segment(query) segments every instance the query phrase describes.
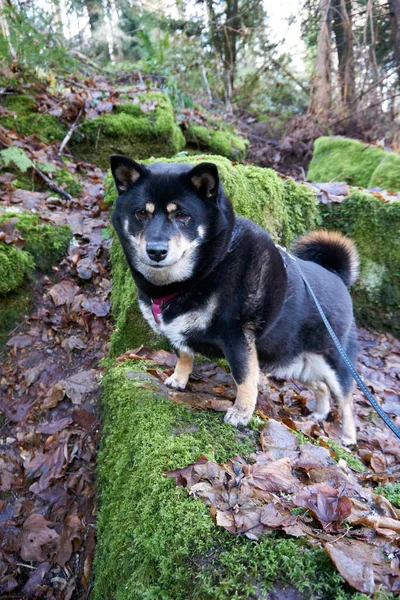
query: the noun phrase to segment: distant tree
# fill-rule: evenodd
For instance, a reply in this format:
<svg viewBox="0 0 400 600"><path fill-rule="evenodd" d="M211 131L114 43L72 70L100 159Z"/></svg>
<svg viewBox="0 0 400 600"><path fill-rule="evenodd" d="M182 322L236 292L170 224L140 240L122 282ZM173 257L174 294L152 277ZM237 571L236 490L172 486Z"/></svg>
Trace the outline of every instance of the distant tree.
<svg viewBox="0 0 400 600"><path fill-rule="evenodd" d="M397 69L398 81L400 87L400 0L390 0L391 22L392 27L393 49L394 59L394 63Z"/></svg>
<svg viewBox="0 0 400 600"><path fill-rule="evenodd" d="M331 58L330 7L330 0L320 0L319 5L319 12L320 16L315 69L315 75L312 82L311 112L316 113L325 113L330 107L332 99L331 80L331 75L332 63Z"/></svg>
<svg viewBox="0 0 400 600"><path fill-rule="evenodd" d="M341 98L344 106L354 108L355 99L356 95L355 91L356 87L354 61L353 37L352 20L352 7L351 0L331 0L331 10L333 30L336 40L336 46L338 58L338 67Z"/></svg>
<svg viewBox="0 0 400 600"><path fill-rule="evenodd" d="M101 58L106 62L111 59L107 40L105 34L106 30L104 6L102 0L83 0L85 6L87 10L92 38L93 54Z"/></svg>

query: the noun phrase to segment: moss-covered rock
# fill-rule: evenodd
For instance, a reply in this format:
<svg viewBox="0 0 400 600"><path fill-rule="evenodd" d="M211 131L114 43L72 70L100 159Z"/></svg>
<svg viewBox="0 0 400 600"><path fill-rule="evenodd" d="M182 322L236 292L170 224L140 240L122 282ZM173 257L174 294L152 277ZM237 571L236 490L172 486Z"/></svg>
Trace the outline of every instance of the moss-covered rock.
<svg viewBox="0 0 400 600"><path fill-rule="evenodd" d="M14 112L16 116L7 116L0 118L0 124L9 129L12 129L24 135L29 135L36 134L39 140L48 143L57 140L62 140L67 132L67 127L58 120L55 116L48 114L41 114L36 112L36 103L31 97L24 95L9 95L0 100L1 105Z"/></svg>
<svg viewBox="0 0 400 600"><path fill-rule="evenodd" d="M387 153L382 160L372 174L368 187L370 188L379 187L384 190L395 191L400 191L400 155L394 152Z"/></svg>
<svg viewBox="0 0 400 600"><path fill-rule="evenodd" d="M44 272L49 271L53 265L63 256L67 249L72 237L72 233L69 225L63 225L57 226L44 222L36 215L28 213L14 213L7 211L0 214L0 225L12 217L17 217L19 221L14 224L21 233L22 238L26 241L23 251L32 257L36 268Z"/></svg>
<svg viewBox="0 0 400 600"><path fill-rule="evenodd" d="M185 132L185 137L188 144L192 147L196 149L209 152L212 154L220 155L232 159L242 161L245 157L247 152L248 140L237 135L229 130L222 128L207 127L195 124L191 124Z"/></svg>
<svg viewBox="0 0 400 600"><path fill-rule="evenodd" d="M185 139L180 129L175 122L173 108L169 99L166 95L160 92L151 92L144 94L138 94L135 100L116 107L111 114L101 116L95 119L89 119L85 121L82 127L78 129L72 138L70 145L72 152L86 161L92 162L104 168L109 165L109 155L115 153L126 154L138 159L163 156L172 156L181 150L185 144Z"/></svg>
<svg viewBox="0 0 400 600"><path fill-rule="evenodd" d="M289 246L293 239L318 225L318 209L314 194L305 186L297 184L292 180L283 180L272 170L252 166L234 165L224 157L209 155L187 157L179 157L179 161L189 163L194 165L204 161L211 161L217 165L225 190L238 214L249 218L268 230L274 240ZM113 241L112 258L114 272L112 297L113 313L116 320L116 331L111 341L112 354L117 355L132 347L136 347L143 343L150 345L163 343L159 337L152 333L142 317L137 305L135 287L116 236ZM106 190L105 201L111 204L116 198L115 183L109 174L105 180ZM173 162L177 159L160 159L164 162Z"/></svg>
<svg viewBox="0 0 400 600"><path fill-rule="evenodd" d="M48 271L61 257L66 251L73 234L68 225L56 226L44 222L36 215L27 213L0 211L0 225L12 217L19 218L15 225L26 243L22 250L0 241L0 294L5 294L19 287L27 276L35 267L44 272Z"/></svg>
<svg viewBox="0 0 400 600"><path fill-rule="evenodd" d="M190 496L161 473L190 463L203 454L221 463L236 453L247 455L254 450L258 435L256 431L248 438L222 421L222 416L209 412L196 413L172 403L160 394L138 386L138 371L143 371L145 365L130 361L110 367L104 379L103 413L104 427L98 465L99 486L101 497L98 524L98 544L95 565L94 600L141 600L145 599L184 600L191 598L210 600L239 598L246 600L267 596L267 591L277 582L284 586L291 584L305 593L303 598L327 598L331 600L368 599L363 594L351 594L322 548L308 546L305 541L279 535L264 536L259 542L252 542L244 536L233 536L223 529L215 526L207 508L201 501Z"/></svg>
<svg viewBox="0 0 400 600"><path fill-rule="evenodd" d="M15 246L0 242L0 295L3 295L18 288L23 282L26 277L34 268L34 261L31 255L24 251L15 247Z"/></svg>
<svg viewBox="0 0 400 600"><path fill-rule="evenodd" d="M368 325L376 329L391 331L397 336L400 332L400 201L388 202L372 195L356 191L342 202L320 206L324 226L329 229L338 230L352 238L355 242L360 255L361 263L360 277L357 284L351 289L358 323Z"/></svg>
<svg viewBox="0 0 400 600"><path fill-rule="evenodd" d="M314 148L313 157L309 167L307 178L311 181L315 182L344 181L353 186L368 187L373 173L383 159L386 155L384 150L375 146L371 146L355 140L339 137L320 137L314 143Z"/></svg>

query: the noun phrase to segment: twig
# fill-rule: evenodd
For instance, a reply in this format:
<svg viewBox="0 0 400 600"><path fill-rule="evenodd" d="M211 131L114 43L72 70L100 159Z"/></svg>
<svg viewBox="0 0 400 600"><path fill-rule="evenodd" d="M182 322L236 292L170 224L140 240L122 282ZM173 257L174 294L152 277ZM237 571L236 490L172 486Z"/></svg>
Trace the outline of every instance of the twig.
<svg viewBox="0 0 400 600"><path fill-rule="evenodd" d="M77 124L82 114L83 109L81 109L78 114L74 122L70 128L67 134L61 143L58 155L61 155L65 147L69 141L74 131L78 128Z"/></svg>
<svg viewBox="0 0 400 600"><path fill-rule="evenodd" d="M99 72L101 72L100 68L96 63L80 52L76 50L71 50L70 52L71 56L75 57L76 58L85 64L93 68Z"/></svg>
<svg viewBox="0 0 400 600"><path fill-rule="evenodd" d="M46 184L50 188L57 193L62 197L67 200L72 200L72 196L67 192L58 186L50 179L32 162L32 168L43 180Z"/></svg>
<svg viewBox="0 0 400 600"><path fill-rule="evenodd" d="M30 569L35 570L36 568L36 567L26 564L18 562L16 563L14 563L18 566L19 566Z"/></svg>
<svg viewBox="0 0 400 600"><path fill-rule="evenodd" d="M67 200L72 200L72 196L67 192L58 186L41 171L34 163L31 158L31 167L43 180L46 184L50 188L57 193L62 197ZM6 148L11 147L8 145L0 139L0 146L4 146Z"/></svg>
<svg viewBox="0 0 400 600"><path fill-rule="evenodd" d="M349 119L358 114L366 111L376 106L382 105L382 101L378 101L362 109L353 112L345 117L327 124L327 127L331 127ZM400 92L392 95L385 99L386 100L391 100L396 97L400 96Z"/></svg>
<svg viewBox="0 0 400 600"><path fill-rule="evenodd" d="M84 90L95 91L99 91L95 88L89 87L85 85L73 80L66 77L58 77L58 79L64 82L67 82L69 85L77 87Z"/></svg>

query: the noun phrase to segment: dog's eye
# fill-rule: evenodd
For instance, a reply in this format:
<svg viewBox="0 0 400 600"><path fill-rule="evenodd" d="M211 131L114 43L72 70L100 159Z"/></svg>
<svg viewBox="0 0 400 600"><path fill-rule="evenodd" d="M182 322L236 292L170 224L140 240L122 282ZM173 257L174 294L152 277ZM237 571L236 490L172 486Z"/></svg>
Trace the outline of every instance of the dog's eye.
<svg viewBox="0 0 400 600"><path fill-rule="evenodd" d="M183 212L179 211L175 214L176 219L181 222L186 223L189 221L190 217L189 215Z"/></svg>
<svg viewBox="0 0 400 600"><path fill-rule="evenodd" d="M142 220L146 219L148 218L148 214L146 210L139 210L135 212L137 219Z"/></svg>

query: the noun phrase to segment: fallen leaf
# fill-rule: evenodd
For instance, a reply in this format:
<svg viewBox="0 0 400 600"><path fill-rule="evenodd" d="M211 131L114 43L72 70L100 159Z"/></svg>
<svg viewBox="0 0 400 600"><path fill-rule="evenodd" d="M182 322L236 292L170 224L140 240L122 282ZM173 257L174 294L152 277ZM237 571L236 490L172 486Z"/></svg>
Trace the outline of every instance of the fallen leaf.
<svg viewBox="0 0 400 600"><path fill-rule="evenodd" d="M38 513L32 513L25 521L22 527L21 543L21 547L20 551L22 559L26 561L44 562L48 557L57 547L59 540L59 536L52 527L54 524Z"/></svg>

